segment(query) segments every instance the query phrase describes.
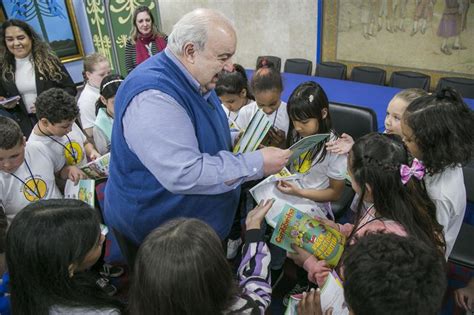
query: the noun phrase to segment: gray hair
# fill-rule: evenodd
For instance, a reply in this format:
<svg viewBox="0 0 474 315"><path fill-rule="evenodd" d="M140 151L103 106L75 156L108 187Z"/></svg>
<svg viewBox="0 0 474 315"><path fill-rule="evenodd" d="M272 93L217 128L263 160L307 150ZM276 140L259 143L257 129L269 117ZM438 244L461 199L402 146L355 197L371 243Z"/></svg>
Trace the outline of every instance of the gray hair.
<svg viewBox="0 0 474 315"><path fill-rule="evenodd" d="M235 31L232 21L220 12L215 10L199 8L192 11L183 16L173 27L172 31L168 38L168 42L167 46L174 54L181 56L183 55L183 49L186 43L191 43L195 44L197 49L201 51L207 42L209 26L217 22L225 25Z"/></svg>

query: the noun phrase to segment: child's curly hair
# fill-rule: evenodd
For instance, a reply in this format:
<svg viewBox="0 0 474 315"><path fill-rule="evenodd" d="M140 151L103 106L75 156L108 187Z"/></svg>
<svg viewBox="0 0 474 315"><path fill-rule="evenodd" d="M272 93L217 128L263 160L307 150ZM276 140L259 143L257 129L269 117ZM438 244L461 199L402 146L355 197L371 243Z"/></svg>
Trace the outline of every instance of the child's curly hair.
<svg viewBox="0 0 474 315"><path fill-rule="evenodd" d="M407 108L403 116L403 123L407 125L413 132L414 140L422 153L422 160L427 169L430 174L440 173L449 167L454 167L467 164L471 160L472 156L474 141L474 115L472 110L465 104L460 95L454 89L447 87L433 94L418 98L411 103Z"/></svg>

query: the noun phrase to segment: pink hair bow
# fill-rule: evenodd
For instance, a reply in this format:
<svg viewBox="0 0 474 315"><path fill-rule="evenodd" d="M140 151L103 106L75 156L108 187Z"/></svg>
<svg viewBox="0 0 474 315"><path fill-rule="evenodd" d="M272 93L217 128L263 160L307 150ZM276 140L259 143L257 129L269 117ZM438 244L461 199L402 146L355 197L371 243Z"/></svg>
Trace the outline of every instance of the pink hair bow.
<svg viewBox="0 0 474 315"><path fill-rule="evenodd" d="M408 165L403 164L400 166L400 170L401 180L404 185L409 181L412 176L414 176L419 180L421 180L424 176L425 172L425 168L423 164L417 159L415 157L410 168Z"/></svg>

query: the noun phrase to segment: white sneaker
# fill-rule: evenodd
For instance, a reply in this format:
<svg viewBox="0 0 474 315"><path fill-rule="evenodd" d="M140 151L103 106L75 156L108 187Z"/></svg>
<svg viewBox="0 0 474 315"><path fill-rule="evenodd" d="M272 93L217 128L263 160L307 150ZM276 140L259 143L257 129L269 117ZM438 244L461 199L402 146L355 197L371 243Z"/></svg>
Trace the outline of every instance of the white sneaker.
<svg viewBox="0 0 474 315"><path fill-rule="evenodd" d="M239 238L235 240L229 239L227 245L227 256L226 254L227 259L233 259L236 257L239 248L242 243L242 239L240 238Z"/></svg>

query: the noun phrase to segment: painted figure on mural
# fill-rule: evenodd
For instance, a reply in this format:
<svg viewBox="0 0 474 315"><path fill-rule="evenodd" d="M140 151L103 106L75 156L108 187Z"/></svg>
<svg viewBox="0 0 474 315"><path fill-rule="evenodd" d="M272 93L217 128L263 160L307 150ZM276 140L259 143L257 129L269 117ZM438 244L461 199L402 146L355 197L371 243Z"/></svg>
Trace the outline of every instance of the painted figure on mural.
<svg viewBox="0 0 474 315"><path fill-rule="evenodd" d="M361 6L361 22L363 26L363 37L366 39L370 39L370 35L371 36L375 37L374 29L376 22L377 2L379 1L375 0L363 0Z"/></svg>
<svg viewBox="0 0 474 315"><path fill-rule="evenodd" d="M438 28L437 35L442 38L442 41L440 51L446 55L452 55L451 48L454 50L462 50L467 48L460 43L460 36L461 32L466 29L466 19L469 6L469 0L445 0L445 5L440 23ZM448 42L450 38L453 38L453 43L451 47L448 46Z"/></svg>
<svg viewBox="0 0 474 315"><path fill-rule="evenodd" d="M436 2L436 0L415 0L415 10L413 26L412 31L410 35L413 36L420 30L420 34L425 34L427 25L427 23L432 21L433 15L434 5Z"/></svg>
<svg viewBox="0 0 474 315"><path fill-rule="evenodd" d="M404 32L405 32L405 29L404 24L406 16L407 8L407 4L408 0L393 0L392 5L392 21L393 31L395 32L398 30Z"/></svg>

